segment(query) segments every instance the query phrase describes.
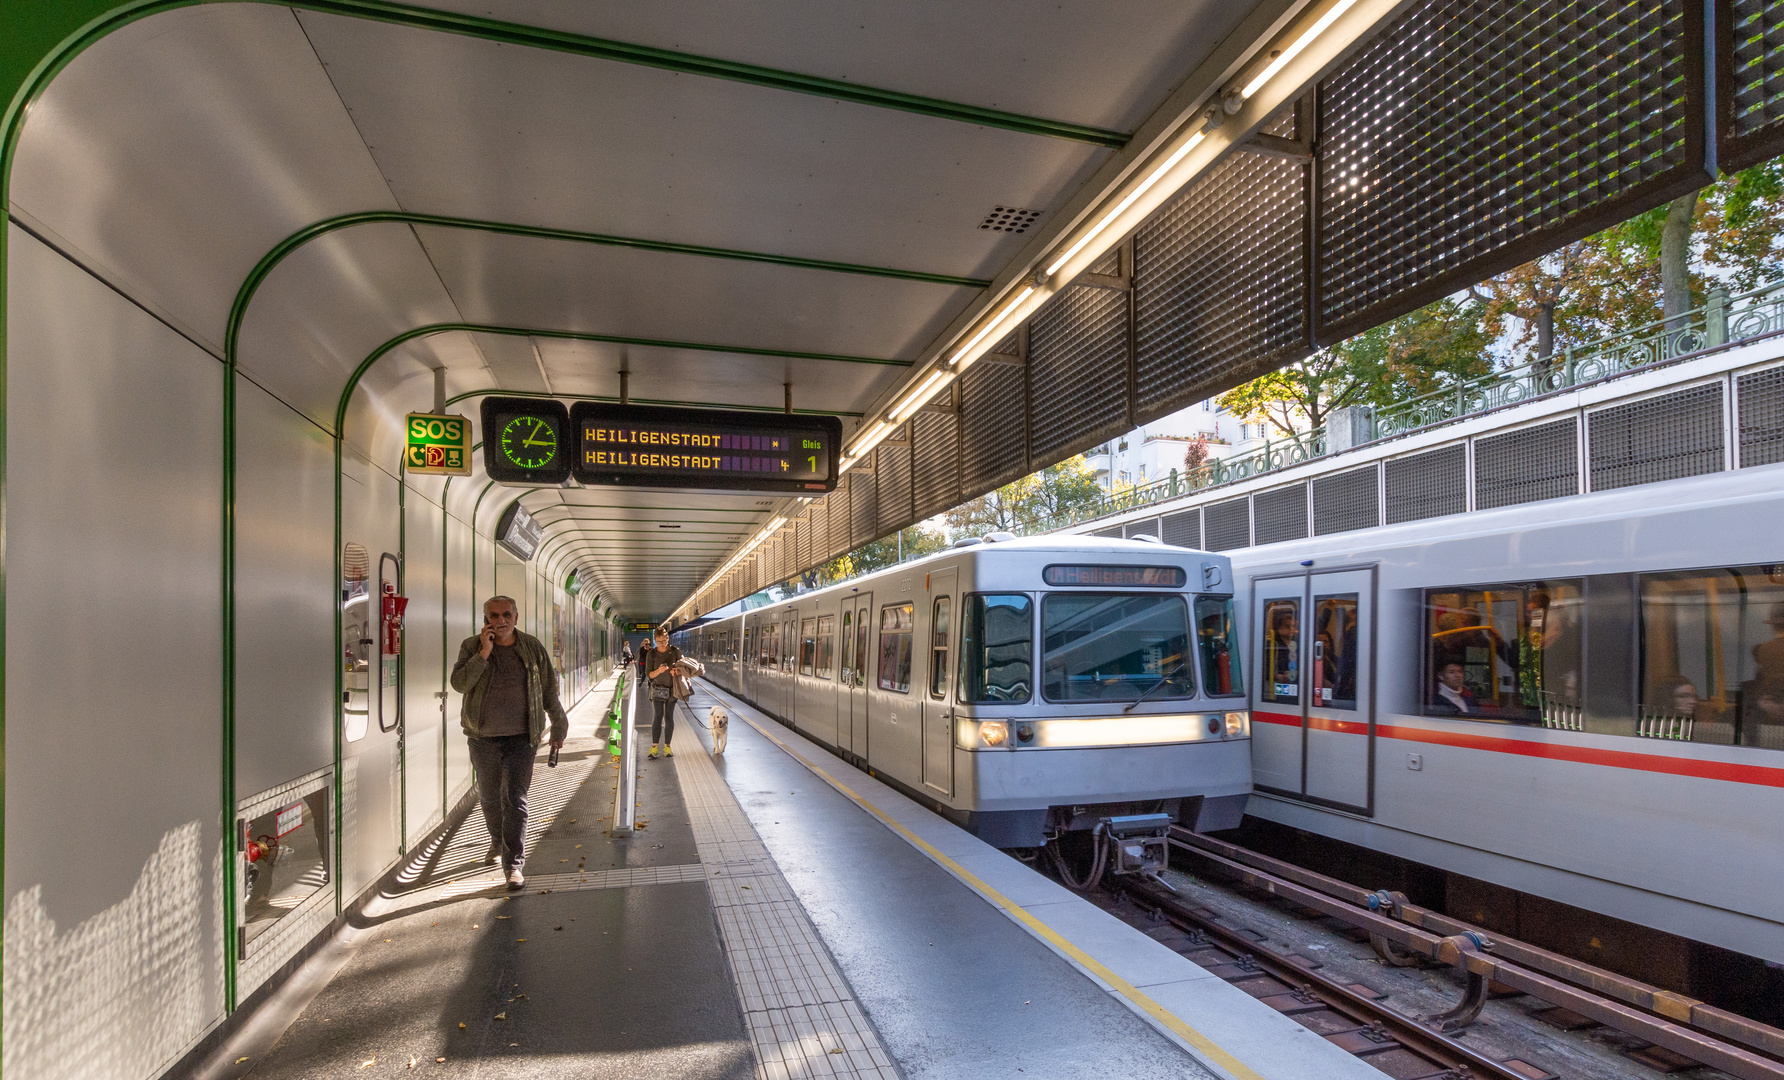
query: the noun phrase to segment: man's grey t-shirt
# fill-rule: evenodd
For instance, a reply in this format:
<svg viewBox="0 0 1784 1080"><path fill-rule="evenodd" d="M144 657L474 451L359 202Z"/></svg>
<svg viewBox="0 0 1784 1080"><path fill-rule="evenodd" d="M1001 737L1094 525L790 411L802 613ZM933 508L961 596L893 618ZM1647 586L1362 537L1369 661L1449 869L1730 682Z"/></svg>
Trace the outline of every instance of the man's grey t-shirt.
<svg viewBox="0 0 1784 1080"><path fill-rule="evenodd" d="M490 680L481 703L477 735L484 738L530 734L528 712L526 667L515 646L495 645L492 650Z"/></svg>

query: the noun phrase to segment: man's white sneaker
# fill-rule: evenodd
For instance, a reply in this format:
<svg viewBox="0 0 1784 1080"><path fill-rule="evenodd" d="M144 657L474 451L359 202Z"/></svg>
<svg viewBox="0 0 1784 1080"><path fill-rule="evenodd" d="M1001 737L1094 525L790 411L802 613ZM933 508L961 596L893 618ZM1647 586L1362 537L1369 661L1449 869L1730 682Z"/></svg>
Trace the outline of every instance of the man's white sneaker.
<svg viewBox="0 0 1784 1080"><path fill-rule="evenodd" d="M525 880L524 876L519 868L511 868L506 873L506 879L507 887L512 890L516 890L524 888L525 884Z"/></svg>

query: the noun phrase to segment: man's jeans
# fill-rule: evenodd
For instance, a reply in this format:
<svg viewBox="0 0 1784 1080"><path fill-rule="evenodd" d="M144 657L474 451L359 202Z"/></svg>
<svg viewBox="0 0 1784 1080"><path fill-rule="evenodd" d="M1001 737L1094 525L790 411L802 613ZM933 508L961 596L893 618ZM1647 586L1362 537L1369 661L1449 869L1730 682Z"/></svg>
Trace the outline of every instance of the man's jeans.
<svg viewBox="0 0 1784 1080"><path fill-rule="evenodd" d="M527 795L533 775L536 751L525 734L490 738L468 738L470 757L475 772L480 802L493 841L501 844L504 869L521 869L525 858L524 840L527 817Z"/></svg>

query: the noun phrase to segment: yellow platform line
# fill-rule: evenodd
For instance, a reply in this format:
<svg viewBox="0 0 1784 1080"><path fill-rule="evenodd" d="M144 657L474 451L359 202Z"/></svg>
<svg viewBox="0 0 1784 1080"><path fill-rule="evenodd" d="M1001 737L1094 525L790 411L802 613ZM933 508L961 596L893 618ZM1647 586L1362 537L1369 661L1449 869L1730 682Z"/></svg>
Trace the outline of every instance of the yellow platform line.
<svg viewBox="0 0 1784 1080"><path fill-rule="evenodd" d="M1050 926L907 828L759 723L740 708L736 711L751 727L796 760L991 902L1116 991L1141 1011L1153 1018L1210 1060L1240 1080L1267 1079L1060 934Z"/></svg>

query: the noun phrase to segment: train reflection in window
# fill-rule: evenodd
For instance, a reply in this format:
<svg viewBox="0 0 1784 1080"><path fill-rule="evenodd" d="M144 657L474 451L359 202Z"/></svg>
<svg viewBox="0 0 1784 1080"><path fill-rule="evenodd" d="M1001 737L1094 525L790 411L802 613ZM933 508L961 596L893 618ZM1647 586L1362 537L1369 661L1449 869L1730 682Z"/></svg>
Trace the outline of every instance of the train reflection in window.
<svg viewBox="0 0 1784 1080"><path fill-rule="evenodd" d="M880 648L877 679L880 689L904 693L909 693L912 666L914 622L914 605L910 603L883 606L880 619Z"/></svg>
<svg viewBox="0 0 1784 1080"><path fill-rule="evenodd" d="M1042 604L1043 692L1050 701L1103 700L1132 701L1144 696L1149 702L1192 696L1193 688L1186 606L1180 597L1156 595L1054 593L1045 597Z"/></svg>
<svg viewBox="0 0 1784 1080"><path fill-rule="evenodd" d="M1457 716L1579 730L1585 726L1581 704L1582 592L1579 581L1550 581L1428 590L1424 599L1427 639L1423 703L1425 715Z"/></svg>
<svg viewBox="0 0 1784 1080"><path fill-rule="evenodd" d="M1238 696L1244 694L1244 684L1240 664L1240 649L1232 598L1204 596L1195 600L1196 631L1203 668L1204 693L1214 696Z"/></svg>
<svg viewBox="0 0 1784 1080"><path fill-rule="evenodd" d="M820 616L817 621L817 636L815 669L817 677L824 679L831 679L833 674L835 647L835 616Z"/></svg>
<svg viewBox="0 0 1784 1080"><path fill-rule="evenodd" d="M1315 597L1313 603L1313 655L1310 665L1312 706L1343 710L1355 710L1357 706L1357 665L1358 593Z"/></svg>
<svg viewBox="0 0 1784 1080"><path fill-rule="evenodd" d="M1642 575L1640 579L1641 633L1640 705L1636 734L1646 737L1716 744L1784 749L1784 565L1776 565Z"/></svg>
<svg viewBox="0 0 1784 1080"><path fill-rule="evenodd" d="M1266 702L1298 705L1300 701L1299 679L1300 631L1300 600L1285 599L1270 601L1265 605L1263 623L1263 655L1264 681L1260 698Z"/></svg>
<svg viewBox="0 0 1784 1080"><path fill-rule="evenodd" d="M1018 703L1028 701L1031 695L1033 638L1031 597L1023 594L970 594L963 599L962 615L959 696L962 703Z"/></svg>

